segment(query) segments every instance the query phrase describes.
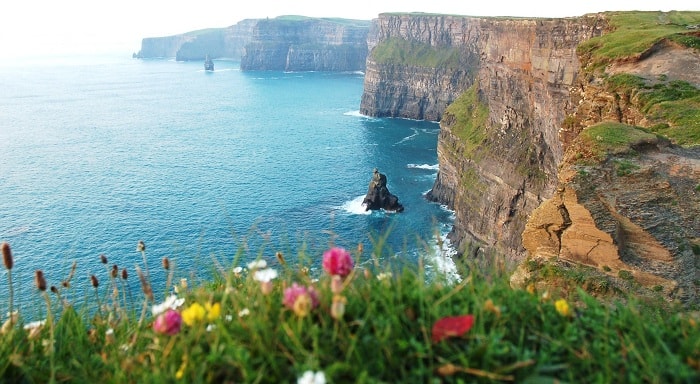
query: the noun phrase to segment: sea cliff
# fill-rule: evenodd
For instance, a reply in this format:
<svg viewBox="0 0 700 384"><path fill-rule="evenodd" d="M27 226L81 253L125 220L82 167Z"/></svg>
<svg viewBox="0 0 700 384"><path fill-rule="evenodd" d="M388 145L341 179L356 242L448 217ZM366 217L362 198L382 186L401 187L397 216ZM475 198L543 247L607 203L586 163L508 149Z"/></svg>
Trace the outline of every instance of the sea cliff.
<svg viewBox="0 0 700 384"><path fill-rule="evenodd" d="M364 70L367 53L367 37L370 21L339 19L310 18L299 16L285 16L272 19L259 20L253 29L250 42L246 46L245 53L241 59L241 70L318 71L349 71Z"/></svg>
<svg viewBox="0 0 700 384"><path fill-rule="evenodd" d="M566 265L582 265L614 280L613 284L648 288L691 303L698 300L700 237L700 166L697 147L697 108L692 107L698 84L697 12L659 13L605 13L562 19L485 18L422 14L383 14L372 24L361 113L372 116L392 116L440 121L441 129L438 145L439 173L429 197L455 210L455 222L450 237L465 257L477 257L486 249L495 249L520 266L513 278L514 285L532 284L533 274L523 261L544 260ZM612 58L602 54L628 40L622 34L614 44L602 38L624 29L625 22L641 29L668 29L675 38L650 39L650 47L637 47L639 54L622 54ZM684 120L650 110L648 99L640 96L658 89L680 88L688 91L691 117ZM629 74L641 84L635 88L613 87L609 79ZM606 146L610 136L628 138L615 146ZM632 40L643 41L648 31L634 31ZM676 63L661 71L657 68L663 63Z"/></svg>

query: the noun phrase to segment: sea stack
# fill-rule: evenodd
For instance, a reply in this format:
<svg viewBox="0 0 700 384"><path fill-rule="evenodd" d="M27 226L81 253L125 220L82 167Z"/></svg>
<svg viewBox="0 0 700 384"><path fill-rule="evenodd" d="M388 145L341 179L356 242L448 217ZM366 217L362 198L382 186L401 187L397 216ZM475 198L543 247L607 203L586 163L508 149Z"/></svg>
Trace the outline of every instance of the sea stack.
<svg viewBox="0 0 700 384"><path fill-rule="evenodd" d="M383 209L386 211L402 212L404 208L398 201L398 197L390 193L386 186L387 182L387 179L385 175L380 173L377 168L374 168L372 181L370 181L368 191L362 203L365 207L366 210L376 210Z"/></svg>

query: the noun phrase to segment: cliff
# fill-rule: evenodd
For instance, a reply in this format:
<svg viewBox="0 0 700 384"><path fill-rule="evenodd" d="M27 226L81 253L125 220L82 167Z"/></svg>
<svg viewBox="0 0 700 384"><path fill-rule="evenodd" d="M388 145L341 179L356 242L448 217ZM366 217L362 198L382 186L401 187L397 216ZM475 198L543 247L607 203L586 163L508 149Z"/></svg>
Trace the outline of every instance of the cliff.
<svg viewBox="0 0 700 384"><path fill-rule="evenodd" d="M214 28L189 32L172 36L144 38L141 45L141 50L133 56L139 58L175 58L179 61L202 60L208 55L213 58L230 58L238 61L243 55L246 44L251 40L252 30L259 20L255 19L247 19L226 28Z"/></svg>
<svg viewBox="0 0 700 384"><path fill-rule="evenodd" d="M246 46L245 53L241 60L241 70L320 71L347 71L364 70L367 53L367 33L369 29L369 21L338 19L309 18L298 16L284 16L273 19L260 20L253 29L251 40Z"/></svg>
<svg viewBox="0 0 700 384"><path fill-rule="evenodd" d="M698 113L697 78L700 64L696 26L700 20L698 12L660 13L608 13L563 19L527 19L483 18L419 14L382 14L373 24L368 40L371 51L368 58L361 112L367 115L439 120L441 129L438 142L439 174L428 197L455 209L455 222L450 238L460 250L492 248L507 255L513 263L522 263L513 279L515 285L531 284L534 275L522 260L544 260L564 266L581 265L598 272L619 284L652 289L687 302L697 302L700 277L700 246L698 150L692 148L700 142ZM667 98L682 98L681 102L669 106ZM616 35L615 42L604 39Z"/></svg>

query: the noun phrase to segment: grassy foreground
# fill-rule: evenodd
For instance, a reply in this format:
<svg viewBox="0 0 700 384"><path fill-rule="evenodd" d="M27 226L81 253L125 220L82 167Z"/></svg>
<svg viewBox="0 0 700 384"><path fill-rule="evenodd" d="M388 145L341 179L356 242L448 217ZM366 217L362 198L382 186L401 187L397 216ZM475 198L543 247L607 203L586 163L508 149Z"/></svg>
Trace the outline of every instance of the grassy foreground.
<svg viewBox="0 0 700 384"><path fill-rule="evenodd" d="M4 322L0 336L0 382L25 383L42 382L225 383L373 383L512 382L529 383L698 382L700 378L700 319L680 308L637 302L632 296L623 304L603 304L580 290L565 298L557 293L510 289L506 273L500 267L481 269L464 267L461 281L450 281L432 272L423 259L416 265L405 265L395 260L380 262L379 255L365 254L360 245L346 260L347 269L328 264L325 255L300 255L297 265L287 264L280 253L240 267L236 259L211 281L198 286L179 279L164 291L173 297L153 297L146 265L135 273L109 267L105 257L105 276L91 276L97 306L71 304L62 300L72 288L70 275L58 286L47 286L44 273L37 273L35 284L46 301L37 303L47 318L42 322L31 322L20 314ZM12 289L11 271L14 263L8 243L2 244L6 278ZM143 292L126 295L123 281L140 278ZM164 259L162 265L169 277L167 285L173 280L175 262ZM1 299L0 305L12 306L13 297ZM142 246L143 264L148 259Z"/></svg>

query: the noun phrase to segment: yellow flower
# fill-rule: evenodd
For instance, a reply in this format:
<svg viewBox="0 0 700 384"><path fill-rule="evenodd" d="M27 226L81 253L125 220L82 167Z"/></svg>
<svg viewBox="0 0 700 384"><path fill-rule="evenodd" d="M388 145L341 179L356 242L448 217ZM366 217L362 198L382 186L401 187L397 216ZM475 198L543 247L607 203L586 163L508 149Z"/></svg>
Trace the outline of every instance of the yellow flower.
<svg viewBox="0 0 700 384"><path fill-rule="evenodd" d="M187 309L183 310L181 315L184 322L189 326L191 326L198 322L202 321L205 317L206 313L205 308L198 303L193 303L195 304L190 305Z"/></svg>
<svg viewBox="0 0 700 384"><path fill-rule="evenodd" d="M496 317L500 317L501 313L501 311L499 307L495 305L493 301L489 298L484 304L484 310L485 310L492 313L496 315Z"/></svg>
<svg viewBox="0 0 700 384"><path fill-rule="evenodd" d="M569 305L566 301L565 299L560 299L555 302L555 308L559 314L566 317L571 316L572 313Z"/></svg>
<svg viewBox="0 0 700 384"><path fill-rule="evenodd" d="M216 320L220 315L221 310L221 306L218 302L213 304L207 303L205 303L205 307L207 312L207 319L210 321Z"/></svg>
<svg viewBox="0 0 700 384"><path fill-rule="evenodd" d="M312 300L308 293L304 293L299 295L294 302L293 306L293 310L298 317L304 317L309 314L312 308Z"/></svg>

